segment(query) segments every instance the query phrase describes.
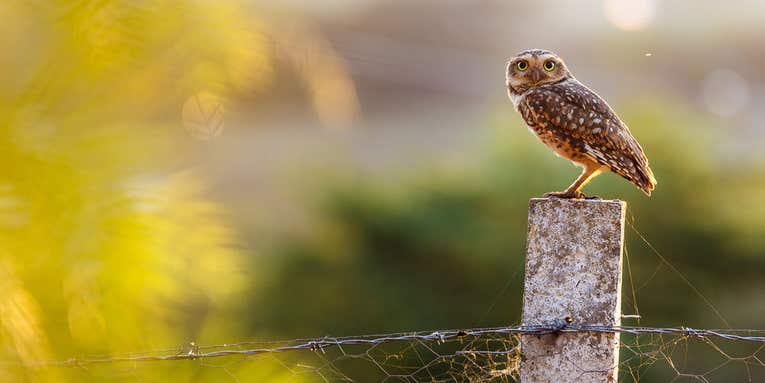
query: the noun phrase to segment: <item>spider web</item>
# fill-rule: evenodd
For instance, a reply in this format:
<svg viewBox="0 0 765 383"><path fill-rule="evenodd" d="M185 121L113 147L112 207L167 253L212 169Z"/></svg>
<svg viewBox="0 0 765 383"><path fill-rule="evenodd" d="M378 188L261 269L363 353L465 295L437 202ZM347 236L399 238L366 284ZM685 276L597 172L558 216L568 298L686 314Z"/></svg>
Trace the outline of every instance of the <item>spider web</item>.
<svg viewBox="0 0 765 383"><path fill-rule="evenodd" d="M92 380L116 380L155 381L162 369L173 369L171 361L192 364L201 368L217 370L225 382L254 381L249 370L261 368L271 371L281 378L273 381L343 382L518 382L522 353L519 346L521 336L539 336L553 333L564 334L584 332L621 333L620 382L725 382L734 381L757 382L765 380L765 330L706 330L682 328L616 327L570 327L557 324L552 326L487 328L365 335L354 337L300 339L272 342L247 342L206 346L190 345L173 349L99 357L95 356L29 365L16 365L20 368L66 368L77 375Z"/></svg>

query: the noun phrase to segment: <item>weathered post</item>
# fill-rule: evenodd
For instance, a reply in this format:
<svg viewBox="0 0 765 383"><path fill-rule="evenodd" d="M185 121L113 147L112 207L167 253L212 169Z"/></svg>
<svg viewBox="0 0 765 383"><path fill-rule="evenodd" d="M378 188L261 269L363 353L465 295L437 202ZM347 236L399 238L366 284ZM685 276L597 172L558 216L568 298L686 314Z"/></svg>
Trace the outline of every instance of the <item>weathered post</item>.
<svg viewBox="0 0 765 383"><path fill-rule="evenodd" d="M566 323L566 318L572 321L570 326L619 326L621 317L622 255L626 204L622 201L588 200L532 199L529 208L527 249L522 321L523 326L546 326ZM520 372L521 383L591 383L616 382L618 375L619 333L577 332L539 335L522 335L521 340L522 358Z"/></svg>

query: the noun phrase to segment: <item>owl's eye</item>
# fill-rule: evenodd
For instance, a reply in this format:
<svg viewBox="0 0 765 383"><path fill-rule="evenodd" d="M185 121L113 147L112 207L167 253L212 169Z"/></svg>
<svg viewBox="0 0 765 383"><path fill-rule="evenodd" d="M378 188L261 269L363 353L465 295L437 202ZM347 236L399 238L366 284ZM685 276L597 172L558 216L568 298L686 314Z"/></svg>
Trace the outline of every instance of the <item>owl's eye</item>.
<svg viewBox="0 0 765 383"><path fill-rule="evenodd" d="M529 68L527 67L529 66L527 61L519 61L517 64L517 69L521 71L524 71Z"/></svg>
<svg viewBox="0 0 765 383"><path fill-rule="evenodd" d="M555 68L555 64L553 60L545 62L543 66L546 71L551 71Z"/></svg>

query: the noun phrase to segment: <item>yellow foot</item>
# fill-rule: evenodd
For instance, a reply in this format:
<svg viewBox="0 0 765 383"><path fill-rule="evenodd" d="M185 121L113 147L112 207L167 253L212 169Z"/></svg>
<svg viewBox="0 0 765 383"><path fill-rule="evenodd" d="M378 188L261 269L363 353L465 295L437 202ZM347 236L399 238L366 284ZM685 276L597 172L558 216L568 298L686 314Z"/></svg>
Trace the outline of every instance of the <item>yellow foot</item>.
<svg viewBox="0 0 765 383"><path fill-rule="evenodd" d="M563 192L555 192L545 193L544 196L549 198L570 199L583 199L587 197L582 193L578 191L565 191Z"/></svg>

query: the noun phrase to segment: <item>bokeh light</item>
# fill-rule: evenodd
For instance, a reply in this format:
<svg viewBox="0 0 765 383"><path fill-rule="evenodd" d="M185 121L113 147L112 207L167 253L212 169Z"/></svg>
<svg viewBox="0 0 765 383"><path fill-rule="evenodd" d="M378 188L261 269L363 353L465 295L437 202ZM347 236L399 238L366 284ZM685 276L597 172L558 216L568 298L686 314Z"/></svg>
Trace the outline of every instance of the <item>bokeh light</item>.
<svg viewBox="0 0 765 383"><path fill-rule="evenodd" d="M605 17L610 23L618 28L625 30L639 30L645 28L654 20L656 13L656 0L604 0L603 4Z"/></svg>
<svg viewBox="0 0 765 383"><path fill-rule="evenodd" d="M225 110L222 98L209 92L204 91L196 94L188 98L183 106L182 113L183 124L187 131L194 137L201 140L208 140L222 134L224 127L224 121Z"/></svg>
<svg viewBox="0 0 765 383"><path fill-rule="evenodd" d="M726 117L731 117L743 111L749 106L750 100L750 90L747 80L735 71L728 69L718 69L708 73L704 78L702 84L702 96L705 107L711 112L719 116Z"/></svg>

